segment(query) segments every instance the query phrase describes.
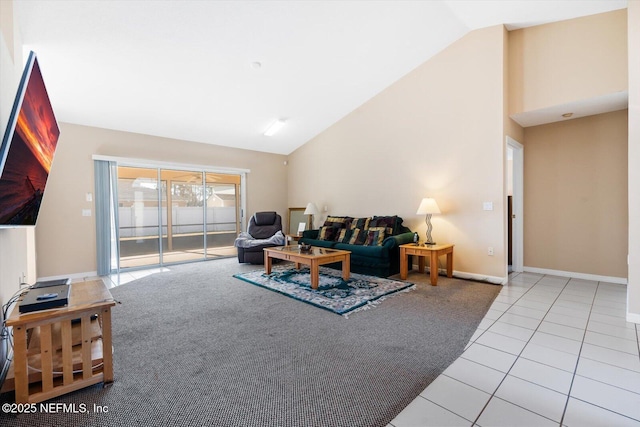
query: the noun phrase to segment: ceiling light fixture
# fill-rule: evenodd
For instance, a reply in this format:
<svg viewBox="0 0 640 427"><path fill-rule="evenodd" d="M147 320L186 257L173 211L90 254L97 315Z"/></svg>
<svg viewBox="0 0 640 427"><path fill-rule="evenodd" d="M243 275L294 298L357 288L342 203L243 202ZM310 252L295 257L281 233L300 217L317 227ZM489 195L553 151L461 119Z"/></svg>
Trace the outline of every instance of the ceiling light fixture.
<svg viewBox="0 0 640 427"><path fill-rule="evenodd" d="M568 118L572 117L573 113L569 112L571 113L567 113L561 115L563 116L561 117Z"/></svg>
<svg viewBox="0 0 640 427"><path fill-rule="evenodd" d="M276 133L285 125L285 121L283 120L276 120L265 130L264 135L267 136L272 136Z"/></svg>

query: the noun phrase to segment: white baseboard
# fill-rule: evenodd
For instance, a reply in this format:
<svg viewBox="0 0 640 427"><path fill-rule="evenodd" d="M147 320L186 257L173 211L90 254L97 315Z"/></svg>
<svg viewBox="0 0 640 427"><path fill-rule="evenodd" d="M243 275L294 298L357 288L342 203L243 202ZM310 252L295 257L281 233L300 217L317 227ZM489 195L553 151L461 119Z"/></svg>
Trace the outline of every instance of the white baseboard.
<svg viewBox="0 0 640 427"><path fill-rule="evenodd" d="M506 284L508 280L506 277L491 276L472 273L457 271L453 270L453 276L458 278L467 279L485 282L502 285ZM446 274L446 270L442 270L443 274Z"/></svg>
<svg viewBox="0 0 640 427"><path fill-rule="evenodd" d="M621 277L605 276L582 273L548 269L531 267L526 267L526 266L522 269L526 272L558 276L563 277L569 277L579 279L604 282L617 284L621 284L626 285L628 281L627 278Z"/></svg>
<svg viewBox="0 0 640 427"><path fill-rule="evenodd" d="M633 323L640 324L640 314L635 313L631 313L627 312L626 315L626 321L629 322Z"/></svg>
<svg viewBox="0 0 640 427"><path fill-rule="evenodd" d="M97 271L87 272L77 273L62 275L42 277L38 277L37 281L44 281L61 279L65 278L69 278L73 281L81 280L82 281L86 280L90 278L97 278L98 276Z"/></svg>
<svg viewBox="0 0 640 427"><path fill-rule="evenodd" d="M454 278L466 279L502 285L506 284L508 280L507 278L471 273L459 271L454 270L452 274ZM446 275L446 269L440 268L438 271L440 275ZM430 273L430 268L426 266L425 271L427 274ZM417 270L417 267L413 268Z"/></svg>

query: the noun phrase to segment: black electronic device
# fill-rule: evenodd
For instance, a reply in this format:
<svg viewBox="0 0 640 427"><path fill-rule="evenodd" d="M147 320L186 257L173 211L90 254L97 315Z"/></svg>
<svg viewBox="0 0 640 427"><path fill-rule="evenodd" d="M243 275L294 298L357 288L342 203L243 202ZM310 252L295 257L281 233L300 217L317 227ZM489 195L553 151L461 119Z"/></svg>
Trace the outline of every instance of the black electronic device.
<svg viewBox="0 0 640 427"><path fill-rule="evenodd" d="M65 285L50 286L43 288L31 288L24 296L18 307L20 313L27 313L42 310L60 307L64 306L68 304L70 289L70 285L64 284Z"/></svg>
<svg viewBox="0 0 640 427"><path fill-rule="evenodd" d="M45 281L39 281L34 284L31 288L33 289L49 287L54 286L64 285L68 285L72 283L70 278L64 278L62 279L57 279Z"/></svg>

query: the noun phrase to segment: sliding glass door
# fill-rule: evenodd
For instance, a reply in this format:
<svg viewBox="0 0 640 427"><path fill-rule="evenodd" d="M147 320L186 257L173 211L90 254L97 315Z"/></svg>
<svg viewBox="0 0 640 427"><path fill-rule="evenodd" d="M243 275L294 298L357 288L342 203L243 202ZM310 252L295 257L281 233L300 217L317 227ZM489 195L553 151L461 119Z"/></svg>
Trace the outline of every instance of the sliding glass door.
<svg viewBox="0 0 640 427"><path fill-rule="evenodd" d="M239 175L235 175L212 173L206 173L205 179L207 228L206 245L206 257L231 256L237 254L233 243L241 228L240 191L241 180Z"/></svg>
<svg viewBox="0 0 640 427"><path fill-rule="evenodd" d="M166 200L166 186L159 179L157 169L129 167L118 167L118 206L117 210L120 252L120 267L124 268L157 265L161 262L159 229L161 200Z"/></svg>
<svg viewBox="0 0 640 427"><path fill-rule="evenodd" d="M217 257L235 256L234 240L241 229L241 175L188 170L118 166L118 238L120 249L119 268L137 268L200 260Z"/></svg>
<svg viewBox="0 0 640 427"><path fill-rule="evenodd" d="M203 209L204 203L203 180L203 172L172 170L161 170L161 178L169 190L167 194L167 203L164 208L168 226L166 236L163 240L163 263L172 263L204 259L204 226Z"/></svg>

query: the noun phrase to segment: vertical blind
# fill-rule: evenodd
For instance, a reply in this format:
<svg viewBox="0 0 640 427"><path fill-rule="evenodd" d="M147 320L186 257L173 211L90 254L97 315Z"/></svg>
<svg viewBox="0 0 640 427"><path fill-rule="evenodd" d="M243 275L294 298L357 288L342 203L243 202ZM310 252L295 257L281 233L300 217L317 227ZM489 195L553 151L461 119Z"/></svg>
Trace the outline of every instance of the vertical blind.
<svg viewBox="0 0 640 427"><path fill-rule="evenodd" d="M118 219L113 206L117 206L117 166L116 162L110 161L94 160L95 188L96 231L97 253L97 274L100 276L107 275L118 269L119 251L117 241ZM116 233L111 233L113 229Z"/></svg>

